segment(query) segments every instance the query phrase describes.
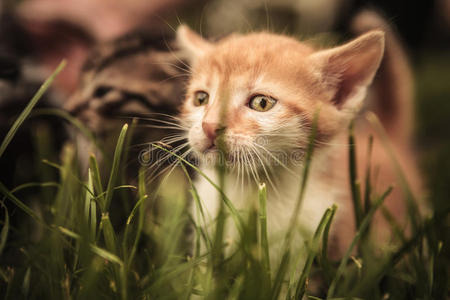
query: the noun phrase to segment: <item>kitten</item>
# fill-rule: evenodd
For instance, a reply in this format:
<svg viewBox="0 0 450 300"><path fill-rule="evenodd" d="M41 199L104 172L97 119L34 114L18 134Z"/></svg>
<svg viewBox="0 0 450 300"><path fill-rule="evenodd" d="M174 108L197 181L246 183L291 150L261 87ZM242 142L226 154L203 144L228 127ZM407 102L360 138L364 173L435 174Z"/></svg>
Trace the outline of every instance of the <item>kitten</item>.
<svg viewBox="0 0 450 300"><path fill-rule="evenodd" d="M258 182L265 182L268 188L267 215L269 242L279 249L279 242L286 232L298 197L304 157L315 115L318 111L317 128L313 159L310 168L309 180L297 223L301 229L296 237L296 245L304 245L301 241L309 237L316 227L325 210L335 202L339 207L332 227L333 255L342 255L354 233L354 224L348 173L348 126L361 110L369 87L381 63L384 51L385 35L381 30L371 31L341 46L328 49L318 49L289 37L264 32L230 36L213 44L184 26L180 26L177 35L180 45L189 55L192 68L185 101L181 110L181 115L190 145L200 162L200 169L215 182L218 182L215 166L219 159L218 146L222 141L227 153L224 192L240 212L249 211L257 197ZM208 217L207 223L213 223L220 205L221 197L209 182L200 176L195 183ZM380 167L379 176L382 190L394 182L396 178L383 148L376 143L372 162ZM409 165L410 176L417 182L415 164L406 138L394 143L394 148L401 154L400 161L401 166ZM402 196L398 188L386 201L395 216L403 217ZM359 145L366 145L371 129L360 121L357 125L356 139ZM236 230L229 220L226 235L232 243L237 241ZM358 163L361 168L366 166L364 150L358 152ZM397 122L392 115L391 124Z"/></svg>
<svg viewBox="0 0 450 300"><path fill-rule="evenodd" d="M83 68L78 88L65 105L65 109L87 126L103 144L114 147L120 128L135 117L139 125L134 131L131 144L129 157L134 158L128 169L130 178L134 178L141 164L152 164L148 161L139 161L139 152L149 151L147 143L157 141L170 134L174 134L173 130L160 127L171 123L183 98L185 81L188 75L184 62L174 42L174 36L163 32L136 31L109 42L100 44L93 49ZM84 137L80 137L76 139L80 150L82 169L86 171L89 152L85 149L95 150Z"/></svg>

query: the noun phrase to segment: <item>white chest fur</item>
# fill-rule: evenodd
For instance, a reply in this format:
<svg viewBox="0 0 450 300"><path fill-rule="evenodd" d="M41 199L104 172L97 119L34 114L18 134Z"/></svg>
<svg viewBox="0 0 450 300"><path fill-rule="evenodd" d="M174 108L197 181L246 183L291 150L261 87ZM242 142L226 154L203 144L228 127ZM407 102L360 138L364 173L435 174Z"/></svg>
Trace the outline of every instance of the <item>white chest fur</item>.
<svg viewBox="0 0 450 300"><path fill-rule="evenodd" d="M301 204L301 210L297 217L297 234L294 241L298 246L293 246L297 248L303 246L303 241L309 238L316 228L325 210L333 204L339 201L348 188L345 182L345 176L334 176L335 171L329 163L330 157L316 157L315 162L311 165L308 182L304 198ZM277 255L277 248L279 249L281 240L287 232L299 196L301 179L284 170L278 174L277 186L278 194L268 184L267 207L267 223L269 242L273 255ZM257 183L248 184L242 188L234 175L227 175L225 179L225 193L236 209L244 215L251 209L253 204L257 202ZM199 194L205 214L207 224L213 224L219 210L221 198L219 192L204 178L200 177L195 184ZM231 244L238 242L238 232L232 218L228 219L226 229L225 240ZM213 182L218 182L216 171L212 168L203 168L202 170ZM303 167L297 166L292 169L296 174L302 174ZM200 220L198 215L194 209L195 220ZM340 214L344 208L340 207Z"/></svg>

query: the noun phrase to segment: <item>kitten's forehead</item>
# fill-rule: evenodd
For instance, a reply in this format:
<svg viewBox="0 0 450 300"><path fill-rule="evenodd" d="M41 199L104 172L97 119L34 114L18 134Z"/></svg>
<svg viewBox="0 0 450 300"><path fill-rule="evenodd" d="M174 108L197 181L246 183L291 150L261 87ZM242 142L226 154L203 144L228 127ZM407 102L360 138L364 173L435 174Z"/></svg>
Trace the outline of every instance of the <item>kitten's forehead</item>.
<svg viewBox="0 0 450 300"><path fill-rule="evenodd" d="M290 37L261 32L263 33L254 33L246 35L234 35L221 41L216 44L215 51L218 54L224 56L236 57L241 56L252 58L252 53L256 57L262 57L266 58L276 56L280 56L296 54L306 56L314 52L313 48Z"/></svg>
<svg viewBox="0 0 450 300"><path fill-rule="evenodd" d="M292 80L296 82L302 81L302 77L311 77L311 72L307 65L307 57L313 52L312 48L293 39L288 37L275 35L266 33L257 33L244 36L233 36L218 43L195 63L193 74L197 75L194 81L201 81L205 84L209 85L215 78L219 77L222 82L229 83L236 80L244 84L250 85L262 80Z"/></svg>

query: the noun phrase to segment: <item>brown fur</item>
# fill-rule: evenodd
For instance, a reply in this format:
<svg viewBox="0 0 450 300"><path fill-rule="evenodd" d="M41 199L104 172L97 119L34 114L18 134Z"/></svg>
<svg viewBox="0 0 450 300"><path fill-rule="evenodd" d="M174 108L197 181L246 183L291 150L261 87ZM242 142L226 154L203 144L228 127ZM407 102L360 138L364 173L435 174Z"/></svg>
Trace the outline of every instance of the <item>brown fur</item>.
<svg viewBox="0 0 450 300"><path fill-rule="evenodd" d="M266 134L268 151L293 151L306 148L315 113L319 112L315 153L310 180L313 190L324 186L338 193L331 201L340 205L333 236L337 242L335 254L339 255L347 247L354 232L354 227L348 170L348 145L347 130L349 121L358 116L368 89L381 62L384 72L396 69L391 65L397 63L393 53L398 53L399 44L394 42L395 51L389 47L395 39L388 30L388 55L382 63L384 47L384 32L372 31L342 46L324 50L318 49L288 37L266 33L255 33L247 35L233 35L213 45L183 26L178 30L178 37L183 47L191 53L192 75L182 113L190 130L189 137L191 144L198 156L203 157L205 149L213 143L204 134L199 123L225 128L225 140L231 151L245 151L240 148L256 142L254 136ZM395 126L394 119L398 114L400 123L409 123L410 103L405 114L399 114L401 104L412 100L394 99L407 93L395 93L391 86L389 91L395 103L385 104L376 102L377 111L382 121L390 120L387 129L393 132L392 137L402 136L392 143L400 163L414 186L419 187L420 181L409 141L409 125ZM372 165L380 168L377 183L377 191L381 193L388 185L399 181L385 150L377 140L373 147ZM358 121L356 133L359 174L363 175L368 161L366 146L369 135L375 134L364 121ZM385 204L401 223L405 216L404 197L397 186ZM272 110L265 112L255 112L248 107L248 103L255 94L261 94L278 100ZM211 98L205 107L197 107L192 104L192 95L199 90L209 93ZM318 190L318 199L312 194L305 199L307 208L314 210L314 201L321 201L322 190ZM282 136L294 133L298 138L285 141ZM264 167L258 164L255 168L261 174ZM270 134L266 133L280 125L280 129ZM280 181L285 180L284 174L279 173ZM381 78L393 78L391 73ZM292 213L290 207L286 207L286 213ZM315 211L320 216L324 211ZM279 139L273 138L276 134L280 135ZM275 198L268 201L282 201Z"/></svg>

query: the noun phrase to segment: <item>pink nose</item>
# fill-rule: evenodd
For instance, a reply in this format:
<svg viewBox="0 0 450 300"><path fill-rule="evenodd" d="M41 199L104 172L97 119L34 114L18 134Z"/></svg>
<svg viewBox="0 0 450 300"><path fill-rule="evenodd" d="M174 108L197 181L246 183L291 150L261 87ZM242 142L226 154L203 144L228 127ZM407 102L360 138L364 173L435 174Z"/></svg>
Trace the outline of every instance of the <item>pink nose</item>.
<svg viewBox="0 0 450 300"><path fill-rule="evenodd" d="M219 125L218 123L208 122L202 122L202 127L204 132L208 138L212 141L214 141L216 138L218 133Z"/></svg>

